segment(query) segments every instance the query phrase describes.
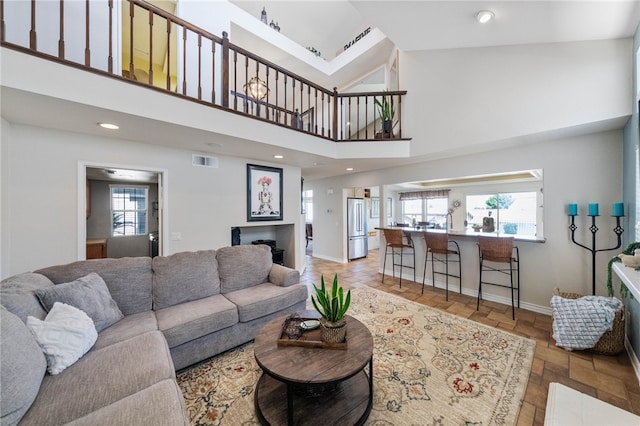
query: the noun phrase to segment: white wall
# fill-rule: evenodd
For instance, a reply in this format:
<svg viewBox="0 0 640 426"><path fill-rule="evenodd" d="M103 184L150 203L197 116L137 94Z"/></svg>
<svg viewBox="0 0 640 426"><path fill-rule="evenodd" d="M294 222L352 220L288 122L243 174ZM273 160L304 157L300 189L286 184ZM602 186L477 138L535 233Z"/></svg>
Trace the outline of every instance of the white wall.
<svg viewBox="0 0 640 426"><path fill-rule="evenodd" d="M598 122L631 115L632 75L632 39L602 41L426 51L418 52L400 52L400 86L409 90L403 102L403 133L412 137L411 151L413 156L464 149L473 152L478 144L495 142Z"/></svg>
<svg viewBox="0 0 640 426"><path fill-rule="evenodd" d="M3 185L0 185L0 230L3 230L0 233L0 277L3 277L3 271L7 269L7 265L5 263L5 259L3 255L4 251L8 249L9 235L8 226L6 226L6 217L3 206L5 206L6 202L5 198L7 193L4 189ZM0 118L0 182L3 182L7 180L6 171L7 169L5 163L7 157L5 151L7 145L6 141L10 138L10 124L2 118Z"/></svg>
<svg viewBox="0 0 640 426"><path fill-rule="evenodd" d="M479 154L443 159L407 166L314 181L305 181L305 187L314 191L314 206L323 206L314 211L314 256L331 259L343 259L342 239L333 237L341 226L342 201L340 196L343 188L380 185L461 176L477 175L528 169L544 169L544 215L545 243L519 243L522 262L522 300L528 304L547 308L554 287L559 287L564 291L591 294L591 253L571 243L566 207L567 203L579 203L583 209L576 223L579 227L575 239L590 246L590 234L584 213L587 203L600 202L602 216L597 219L598 233L598 248L615 246L614 222L610 215L610 204L622 200L622 131L612 131L578 137L543 141ZM597 289L599 294L606 294L606 266L608 259L618 253L613 251L597 254ZM476 272L473 265L463 271L466 276L464 288L470 292L477 292ZM326 193L328 188L333 188L333 194ZM489 288L486 292L491 293L495 289ZM467 251L471 257L476 254Z"/></svg>
<svg viewBox="0 0 640 426"><path fill-rule="evenodd" d="M266 224L293 224L298 238L300 234L300 168L283 166L284 202L284 220L280 222L246 222L246 164L254 161L230 157L220 157L218 169L191 166L191 151L181 150L15 124L3 122L2 157L2 277L57 264L72 262L85 255L78 250L79 233L78 228L78 187L78 167L78 162L113 163L138 168L161 168L167 170L168 207L165 213L169 232L180 232L180 241L165 241L165 254L188 250L210 249L230 245L232 226L262 226ZM304 245L300 245L295 257L296 269L303 269ZM283 167L277 164L263 164L267 166ZM10 126L10 138L5 128Z"/></svg>

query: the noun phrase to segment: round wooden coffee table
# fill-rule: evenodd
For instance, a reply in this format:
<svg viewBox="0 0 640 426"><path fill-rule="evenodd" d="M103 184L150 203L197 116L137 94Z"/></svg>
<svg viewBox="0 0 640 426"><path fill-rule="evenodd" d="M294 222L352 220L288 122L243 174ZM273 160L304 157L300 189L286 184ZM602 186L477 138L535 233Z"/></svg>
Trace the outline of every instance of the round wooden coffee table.
<svg viewBox="0 0 640 426"><path fill-rule="evenodd" d="M319 424L362 425L370 414L373 401L373 339L367 327L353 317L347 316L347 349L333 349L312 347L278 346L278 340L282 333L282 325L286 317L277 318L266 324L255 339L254 350L256 361L263 371L256 387L255 404L257 414L261 424L280 425L297 425L315 425ZM304 311L299 314L304 318L318 317L316 311ZM364 371L368 364L368 372Z"/></svg>

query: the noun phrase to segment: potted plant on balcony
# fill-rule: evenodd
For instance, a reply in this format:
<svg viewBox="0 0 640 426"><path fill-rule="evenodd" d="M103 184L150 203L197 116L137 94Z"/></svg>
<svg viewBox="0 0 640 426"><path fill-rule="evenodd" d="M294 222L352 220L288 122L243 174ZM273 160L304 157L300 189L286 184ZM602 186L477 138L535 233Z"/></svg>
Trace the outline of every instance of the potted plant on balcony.
<svg viewBox="0 0 640 426"><path fill-rule="evenodd" d="M391 137L392 133L393 125L393 119L395 115L395 109L390 95L383 95L382 100L375 98L374 97L374 101L378 109L382 124L382 130L385 136Z"/></svg>
<svg viewBox="0 0 640 426"><path fill-rule="evenodd" d="M330 290L325 284L324 276L321 276L321 286L319 287L313 284L315 291L315 298L312 294L311 300L314 307L322 317L320 321L321 339L326 342L331 343L341 343L345 341L346 333L346 320L345 316L350 304L351 298L350 289L345 296L343 288L338 285L338 276L336 273Z"/></svg>

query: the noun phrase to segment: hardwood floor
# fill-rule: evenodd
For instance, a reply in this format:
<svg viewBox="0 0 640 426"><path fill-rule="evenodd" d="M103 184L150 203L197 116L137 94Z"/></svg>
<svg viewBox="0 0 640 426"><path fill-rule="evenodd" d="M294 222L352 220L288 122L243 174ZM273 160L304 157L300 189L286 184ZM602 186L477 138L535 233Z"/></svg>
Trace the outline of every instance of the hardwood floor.
<svg viewBox="0 0 640 426"><path fill-rule="evenodd" d="M367 258L341 264L307 256L307 267L300 280L313 290L312 283L319 284L321 275L330 280L336 272L342 285L349 288L368 286L466 318L536 340L536 351L526 392L517 425L543 425L549 382L557 382L636 414L640 416L640 385L626 352L613 356L598 355L585 351L570 352L556 346L552 336L552 324L550 316L521 309L516 310L516 321L511 320L511 306L485 301L481 303L479 311L476 311L476 298L449 291L449 300L445 301L444 290L425 285L424 295L421 292L422 284L403 279L401 289L397 278L386 275L384 284L380 283L382 276L378 271L378 250L371 250Z"/></svg>

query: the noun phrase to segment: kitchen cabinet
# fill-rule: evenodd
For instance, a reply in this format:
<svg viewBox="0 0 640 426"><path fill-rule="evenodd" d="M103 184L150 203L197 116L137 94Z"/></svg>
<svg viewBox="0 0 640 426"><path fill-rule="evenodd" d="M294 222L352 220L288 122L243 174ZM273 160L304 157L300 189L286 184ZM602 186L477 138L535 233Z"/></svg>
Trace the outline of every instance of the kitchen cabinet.
<svg viewBox="0 0 640 426"><path fill-rule="evenodd" d="M107 239L88 239L86 242L86 259L94 259L107 258Z"/></svg>

